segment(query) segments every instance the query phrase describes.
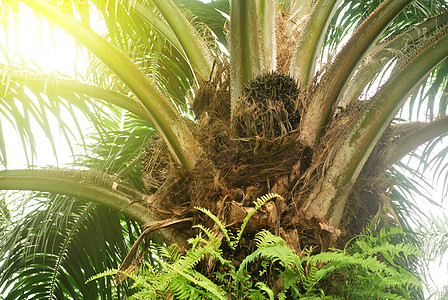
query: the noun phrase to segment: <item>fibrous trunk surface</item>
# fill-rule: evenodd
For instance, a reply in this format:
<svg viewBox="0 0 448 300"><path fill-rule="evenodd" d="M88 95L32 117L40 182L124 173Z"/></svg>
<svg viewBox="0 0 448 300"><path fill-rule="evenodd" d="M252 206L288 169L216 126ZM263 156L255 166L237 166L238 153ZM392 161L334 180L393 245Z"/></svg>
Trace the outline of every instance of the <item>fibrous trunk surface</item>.
<svg viewBox="0 0 448 300"><path fill-rule="evenodd" d="M380 173L364 171L350 194L345 215L349 215L338 228L333 228L325 218L319 219L301 214L300 207L315 185L321 184L322 176L338 148L338 141L344 134L344 128L354 120L365 104L353 106L334 119L317 149L313 150L299 143L299 131L301 119L314 89L299 90L295 80L284 74L270 73L259 76L247 85L237 103L232 115L229 110L230 94L228 68L224 65L217 68L213 80L204 84L197 93L193 108L197 118L196 133L206 154L192 171L183 171L170 162L167 149L156 139L151 142L143 162L144 180L148 190L155 193L156 203L151 203L164 218L183 217L192 217L194 222L214 226L211 220L193 207L207 208L230 228L238 229L248 212L252 210L256 199L268 193L279 193L284 199L273 199L252 217L246 232L249 236L265 228L284 238L290 247L298 251L311 247L317 252L324 251L331 247L342 247L346 241L356 234L381 210L381 193L388 183L378 179ZM187 229L189 236L196 233Z"/></svg>

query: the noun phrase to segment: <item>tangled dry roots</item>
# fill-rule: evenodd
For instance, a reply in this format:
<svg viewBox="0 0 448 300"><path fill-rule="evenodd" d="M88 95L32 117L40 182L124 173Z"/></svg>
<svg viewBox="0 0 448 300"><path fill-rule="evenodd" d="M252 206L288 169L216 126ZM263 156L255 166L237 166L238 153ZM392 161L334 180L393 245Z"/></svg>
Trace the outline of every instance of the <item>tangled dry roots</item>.
<svg viewBox="0 0 448 300"><path fill-rule="evenodd" d="M288 178L294 168L297 177L309 166L312 156L309 149L301 146L298 140L298 130L304 106L295 80L284 74L270 73L257 77L248 84L237 104L232 119L228 110L230 102L230 83L227 68L221 66L214 80L203 85L198 92L193 108L198 121L195 131L206 155L194 169L188 172L181 172L165 159L166 151L160 151L160 144L152 142L148 147L143 169L143 178L149 191L159 194L157 198L164 199L164 210L172 214L165 217L176 215L189 216L194 213L194 206L205 207L226 222L232 223L235 219L235 215L241 213L241 221L245 215L244 206L251 205L257 198L269 192L283 178ZM277 211L277 221L286 207L284 202L282 209ZM161 154L164 164L153 164L155 160L160 159ZM260 224L266 224L265 220L259 217Z"/></svg>
<svg viewBox="0 0 448 300"><path fill-rule="evenodd" d="M237 103L231 120L219 117L223 115L219 110L213 110L208 117L199 118L198 135L207 156L219 170L222 177L227 184L240 189L248 186L272 184L280 177L289 174L293 166L305 150L298 142L298 131L303 107L302 102L298 97L300 93L295 80L284 74L268 73L255 78L245 87L244 92ZM219 107L213 102L227 102L220 97L216 97L219 93L210 91L211 84L206 85L207 94L214 96L205 101L201 98L201 103L207 103L208 107ZM199 94L204 95L205 91Z"/></svg>
<svg viewBox="0 0 448 300"><path fill-rule="evenodd" d="M143 164L143 179L149 192L155 193L154 199L162 199L160 204L151 203L164 218L194 218L193 223L200 223L210 227L214 226L213 222L207 217L199 213L194 207L207 208L228 226L237 228L246 215L248 207L259 197L269 192L276 192L283 196L285 202L273 201L273 208L269 211L264 207L254 219L253 231L267 228L287 238L291 247L299 251L303 245L313 246L316 251L335 246L328 243L332 238L321 221L298 215L298 208L314 183L318 181L337 150L338 142L344 134L344 130L357 114L363 111L363 105L349 108L331 122L327 130L321 146L314 150L301 145L298 138L301 119L313 91L299 91L295 80L284 74L270 73L259 76L249 83L237 103L232 118L230 114L230 84L228 68L224 66L217 66L216 74L212 81L206 83L198 90L193 107L198 122L193 129L205 153L195 168L187 172L172 164L167 150L156 137L148 146ZM376 193L371 195L370 207L364 207L359 193L352 193L349 202L355 211L364 213L363 220L375 213L378 202L374 200ZM344 225L348 231L356 232L363 223L356 220ZM356 186L357 190L362 191L364 186Z"/></svg>

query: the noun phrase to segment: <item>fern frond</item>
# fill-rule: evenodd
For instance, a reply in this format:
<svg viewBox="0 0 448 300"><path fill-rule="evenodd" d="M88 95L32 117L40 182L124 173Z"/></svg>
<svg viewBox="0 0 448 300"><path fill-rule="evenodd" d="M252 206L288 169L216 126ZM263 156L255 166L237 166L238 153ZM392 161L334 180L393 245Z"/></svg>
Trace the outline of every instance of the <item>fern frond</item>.
<svg viewBox="0 0 448 300"><path fill-rule="evenodd" d="M320 280L322 278L317 276L317 272L318 270L315 262L312 262L308 264L309 268L308 276L302 279L303 286L306 290L306 294L311 294L314 290L314 288Z"/></svg>
<svg viewBox="0 0 448 300"><path fill-rule="evenodd" d="M116 276L117 274L121 274L133 280L134 282L131 288L135 288L137 287L141 288L148 289L151 287L148 283L146 278L140 277L132 273L130 273L116 269L111 269L104 272L95 275L89 278L86 282L87 283L108 276Z"/></svg>
<svg viewBox="0 0 448 300"><path fill-rule="evenodd" d="M271 288L268 287L265 283L261 282L258 282L254 285L257 287L261 290L267 293L269 297L269 300L274 300L274 293Z"/></svg>
<svg viewBox="0 0 448 300"><path fill-rule="evenodd" d="M274 198L279 198L283 199L283 197L278 194L274 193L269 193L256 199L255 204L254 210L248 213L244 219L240 229L239 229L237 233L237 237L232 241L233 237L231 232L227 230L220 220L212 212L207 209L199 207L194 208L202 212L211 218L220 229L224 235L225 238L229 246L232 250L235 250L241 238L245 228L247 226L248 222L253 215L267 202Z"/></svg>
<svg viewBox="0 0 448 300"><path fill-rule="evenodd" d="M255 241L258 248L262 248L269 245L282 244L284 244L284 240L282 238L277 236L273 234L267 230L261 230L255 237Z"/></svg>
<svg viewBox="0 0 448 300"><path fill-rule="evenodd" d="M172 244L167 249L169 252L173 261L178 261L182 256L182 255L179 251L178 245Z"/></svg>
<svg viewBox="0 0 448 300"><path fill-rule="evenodd" d="M200 224L198 224L193 227L195 227L201 229L207 236L212 245L217 249L219 248L221 244L219 239L216 234L213 233L211 229L205 227Z"/></svg>
<svg viewBox="0 0 448 300"><path fill-rule="evenodd" d="M119 272L121 272L117 269L111 269L106 271L95 275L90 277L85 283L89 283L90 282L98 279L101 278L108 276L114 276Z"/></svg>
<svg viewBox="0 0 448 300"><path fill-rule="evenodd" d="M241 275L246 268L249 263L254 262L259 258L263 258L273 262L279 261L282 266L286 268L290 268L294 267L301 268L302 261L300 257L293 252L295 251L286 246L283 239L274 235L266 230L264 230L256 235L257 245L258 249L246 257L241 263L237 274Z"/></svg>
<svg viewBox="0 0 448 300"><path fill-rule="evenodd" d="M227 299L223 290L203 275L194 270L194 267L203 259L208 255L215 257L222 261L226 262L222 256L218 248L215 248L213 243L202 238L201 237L201 242L205 242L197 247L190 249L184 256L170 264L166 265L166 269L157 276L153 278L149 278L153 284L151 288L157 291L168 291L175 294L177 299L193 299L197 298L201 295L205 295L203 291L196 287L200 287L210 294L212 299Z"/></svg>
<svg viewBox="0 0 448 300"><path fill-rule="evenodd" d="M202 287L204 289L212 295L214 296L213 299L219 299L224 300L229 299L226 297L226 293L224 290L214 283L212 281L202 274L194 270L188 270L185 272L181 272L180 275L188 280L195 285Z"/></svg>
<svg viewBox="0 0 448 300"><path fill-rule="evenodd" d="M255 202L255 209L248 213L243 222L240 229L237 234L236 240L232 243L233 248L231 249L235 249L238 244L240 239L241 239L243 232L250 218L267 202L274 198L278 198L283 199L283 197L278 194L274 193L269 193L267 194L262 196L258 198Z"/></svg>
<svg viewBox="0 0 448 300"><path fill-rule="evenodd" d="M196 207L194 208L202 212L211 218L220 229L224 235L228 244L230 245L231 243L231 232L229 232L218 218L212 212L207 209L199 207Z"/></svg>
<svg viewBox="0 0 448 300"><path fill-rule="evenodd" d="M375 247L362 248L366 250L362 252L365 256L372 255L379 253L389 256L397 256L402 255L406 258L410 256L414 256L423 257L423 253L421 250L410 244L400 243L395 245L387 243L387 244L380 245ZM389 262L391 263L394 261L390 258Z"/></svg>

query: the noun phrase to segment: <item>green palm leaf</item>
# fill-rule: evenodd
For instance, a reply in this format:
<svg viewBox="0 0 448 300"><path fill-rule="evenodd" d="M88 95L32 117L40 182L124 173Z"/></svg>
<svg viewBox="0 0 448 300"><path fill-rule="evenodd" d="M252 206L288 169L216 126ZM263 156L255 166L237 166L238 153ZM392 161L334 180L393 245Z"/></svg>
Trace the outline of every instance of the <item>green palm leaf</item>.
<svg viewBox="0 0 448 300"><path fill-rule="evenodd" d="M76 299L92 299L99 296L105 299L113 299L127 293L129 287L125 284L121 285L114 296L108 286L113 285L113 281L106 279L100 281L96 284L85 285L85 281L91 276L109 268L117 268L129 249L126 241L135 229L139 228L134 224L128 222L129 232L121 225L125 220L120 214L103 207L96 207L84 214L87 204L81 201L75 201L66 197L51 197L43 195L33 195L30 201L37 202L35 210L25 215L21 219L7 235L8 239L2 239L2 259L0 269L1 278L0 285L4 291L8 291L6 299L23 299L23 297L38 299L59 299L68 297ZM66 235L72 230L71 235Z"/></svg>

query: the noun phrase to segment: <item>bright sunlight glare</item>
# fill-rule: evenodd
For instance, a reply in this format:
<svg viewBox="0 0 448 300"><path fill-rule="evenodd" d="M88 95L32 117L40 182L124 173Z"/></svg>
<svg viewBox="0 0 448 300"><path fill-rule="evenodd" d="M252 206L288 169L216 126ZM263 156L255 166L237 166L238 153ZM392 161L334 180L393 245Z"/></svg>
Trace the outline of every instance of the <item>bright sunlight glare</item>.
<svg viewBox="0 0 448 300"><path fill-rule="evenodd" d="M83 49L76 46L75 42L61 29L53 24L38 16L25 6L20 6L20 22L17 27L12 18L3 21L9 22L9 32L0 31L0 36L2 55L1 60L4 62L23 64L28 64L33 67L40 68L44 73L59 72L66 74L71 74L82 73L83 69L87 66L86 61L81 61L76 57L82 57Z"/></svg>
<svg viewBox="0 0 448 300"><path fill-rule="evenodd" d="M16 20L3 16L7 12L2 11L0 22L8 22L2 27L8 30L0 30L0 63L9 66L25 66L32 70L36 70L44 74L64 74L72 77L85 76L88 65L87 54L86 50L76 44L74 40L58 27L32 12L26 5L19 4L20 22L16 24ZM38 161L26 161L24 147L12 125L7 122L3 123L7 143L8 167L13 168L22 167L27 163L33 163L41 166L57 164L61 165L71 162L71 153L68 143L59 131L57 121L53 120L52 132L57 149L58 159L56 159L50 144L46 140L44 133L39 130L35 130L38 149ZM61 114L69 114L62 110ZM50 122L53 116L49 115ZM28 96L33 97L32 92Z"/></svg>

